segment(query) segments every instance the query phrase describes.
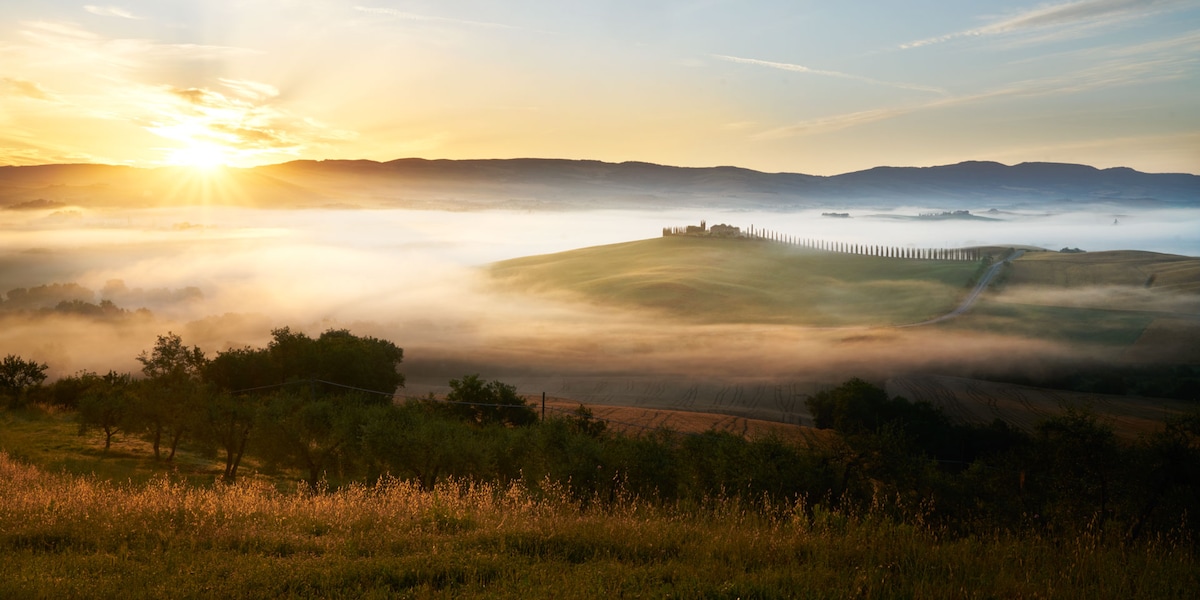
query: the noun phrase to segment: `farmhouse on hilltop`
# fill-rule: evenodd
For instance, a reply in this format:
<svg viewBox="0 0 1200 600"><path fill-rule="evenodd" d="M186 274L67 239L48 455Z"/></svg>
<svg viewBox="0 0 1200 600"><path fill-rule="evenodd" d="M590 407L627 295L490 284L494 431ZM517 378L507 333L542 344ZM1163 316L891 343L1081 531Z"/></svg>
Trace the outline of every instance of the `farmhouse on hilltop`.
<svg viewBox="0 0 1200 600"><path fill-rule="evenodd" d="M668 227L663 229L663 236L680 236L734 238L745 237L739 227L725 224L718 224L708 228L705 220L701 220L699 226L689 225L685 228L673 227Z"/></svg>

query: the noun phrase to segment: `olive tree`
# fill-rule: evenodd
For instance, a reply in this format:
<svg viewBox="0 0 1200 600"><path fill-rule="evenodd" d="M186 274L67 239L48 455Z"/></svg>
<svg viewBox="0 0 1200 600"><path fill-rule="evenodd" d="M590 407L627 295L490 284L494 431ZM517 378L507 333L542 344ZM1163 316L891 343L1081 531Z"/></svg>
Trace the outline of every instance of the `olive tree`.
<svg viewBox="0 0 1200 600"><path fill-rule="evenodd" d="M180 442L187 431L193 428L203 403L203 390L200 384L203 370L207 362L203 351L197 347L186 347L179 335L169 332L164 336L158 336L152 351L140 353L137 359L143 366L142 371L146 379L135 405L136 418L143 423L152 440L155 459L161 460L161 445L165 436L170 446L167 461L172 461Z"/></svg>
<svg viewBox="0 0 1200 600"><path fill-rule="evenodd" d="M15 355L9 354L0 363L0 395L6 396L10 407L16 407L24 404L29 390L38 387L46 378L45 372L48 368L48 365L31 360L27 360Z"/></svg>
<svg viewBox="0 0 1200 600"><path fill-rule="evenodd" d="M461 380L455 378L449 382L451 390L445 399L451 403L451 411L466 420L480 424L499 423L510 425L527 425L536 422L537 414L516 392L516 387L496 380L488 382L481 380L478 374L464 376Z"/></svg>
<svg viewBox="0 0 1200 600"><path fill-rule="evenodd" d="M78 375L78 379L85 387L80 395L78 414L81 435L94 428L102 431L105 437L104 452L108 451L115 435L130 428L133 404L135 383L131 375L109 371L106 375L100 376L95 373L85 372Z"/></svg>

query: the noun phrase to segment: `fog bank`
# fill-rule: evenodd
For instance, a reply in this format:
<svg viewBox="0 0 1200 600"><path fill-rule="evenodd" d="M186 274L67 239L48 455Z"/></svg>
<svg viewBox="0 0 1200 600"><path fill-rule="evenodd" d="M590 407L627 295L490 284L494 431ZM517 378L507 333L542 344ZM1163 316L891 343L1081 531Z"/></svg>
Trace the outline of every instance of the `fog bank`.
<svg viewBox="0 0 1200 600"><path fill-rule="evenodd" d="M521 295L496 293L479 267L494 261L659 236L662 228L700 222L765 227L783 234L854 243L923 247L1006 245L1069 246L1092 250L1127 248L1200 255L1200 211L1148 212L1134 215L1000 214L1000 221L896 219L926 211L920 208L865 212L844 220L816 213L595 211L586 213L321 210L268 210L204 207L188 209L13 211L0 213L0 291L71 282L86 289L84 301L110 300L124 309L146 308L154 314L98 319L52 313L0 311L0 354L14 353L49 363L55 376L81 369L135 370L135 354L152 346L155 336L171 330L208 351L266 343L270 328L287 325L314 333L329 328L350 328L356 333L386 337L406 349L407 362L432 372L461 365L495 365L496 372L529 369L549 373L640 373L722 377L808 377L815 373L864 374L939 368L943 365L1027 361L1066 354L1069 350L1044 341L936 330L817 330L794 327L678 324L653 315L568 304Z"/></svg>

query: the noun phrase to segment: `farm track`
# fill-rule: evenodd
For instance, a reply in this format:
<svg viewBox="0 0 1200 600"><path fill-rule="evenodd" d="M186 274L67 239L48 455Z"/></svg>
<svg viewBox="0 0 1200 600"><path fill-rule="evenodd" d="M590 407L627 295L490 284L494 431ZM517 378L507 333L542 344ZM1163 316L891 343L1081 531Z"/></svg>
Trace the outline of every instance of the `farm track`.
<svg viewBox="0 0 1200 600"><path fill-rule="evenodd" d="M986 289L1005 266L1024 255L1025 250L1018 250L1011 255L990 267L984 274L974 288L970 291L965 299L952 312L917 323L897 325L898 328L916 327L939 323L962 315L970 310Z"/></svg>

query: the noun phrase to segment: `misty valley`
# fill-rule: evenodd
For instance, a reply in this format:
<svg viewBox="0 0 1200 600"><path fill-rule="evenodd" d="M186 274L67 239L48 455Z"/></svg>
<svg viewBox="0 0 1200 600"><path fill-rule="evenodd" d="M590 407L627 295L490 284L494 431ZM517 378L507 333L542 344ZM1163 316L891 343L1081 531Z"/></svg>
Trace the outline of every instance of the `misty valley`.
<svg viewBox="0 0 1200 600"><path fill-rule="evenodd" d="M0 170L0 338L6 406L0 421L0 510L26 525L7 528L0 542L44 570L58 557L159 548L168 561L193 563L216 582L221 553L237 548L254 580L307 560L303 574L263 588L287 595L338 596L353 582L384 592L485 593L491 584L543 591L572 582L687 572L672 588L703 597L731 585L734 595L777 597L841 572L836 554L858 547L938 570L909 580L942 591L980 574L1001 596L1038 594L1064 570L1092 582L1077 589L1171 597L1194 583L1195 524L1186 520L1199 488L1200 216L1193 179L1144 177L1128 187L1113 177L1008 188L945 183L939 173L908 173L895 198L882 196L879 172L863 181L808 181L717 169L680 172L651 165L480 163L417 163L292 164L200 175L168 170L133 173L114 167ZM1132 546L1143 567L1135 583L1114 568ZM900 591L875 567L867 584L875 596ZM57 516L41 515L49 496L80 505ZM165 576L159 566L127 571L143 581ZM1023 554L1043 562L1033 575L1012 560ZM106 594L120 587L120 577L99 580ZM564 565L557 577L537 565ZM1087 559L1057 551L1065 543Z"/></svg>
<svg viewBox="0 0 1200 600"><path fill-rule="evenodd" d="M0 598L462 599L481 598L891 599L896 598L1196 598L1200 582L1200 0L1001 0L933 3L649 0L611 2L248 0L78 2L42 0L0 2Z"/></svg>

